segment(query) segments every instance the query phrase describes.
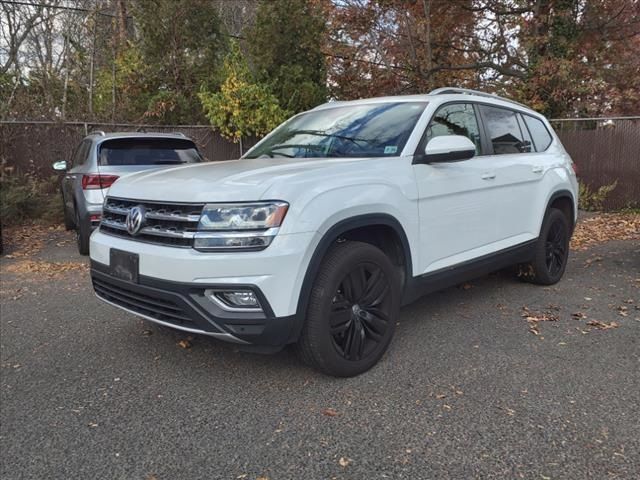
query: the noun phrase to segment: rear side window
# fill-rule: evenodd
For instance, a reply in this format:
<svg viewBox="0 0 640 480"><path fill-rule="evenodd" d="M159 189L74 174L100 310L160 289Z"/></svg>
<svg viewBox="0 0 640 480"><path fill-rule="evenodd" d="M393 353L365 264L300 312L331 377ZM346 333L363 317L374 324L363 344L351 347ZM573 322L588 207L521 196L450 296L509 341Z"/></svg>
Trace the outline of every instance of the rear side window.
<svg viewBox="0 0 640 480"><path fill-rule="evenodd" d="M548 148L552 141L551 135L542 121L536 118L522 114L523 118L530 133L537 152L542 152Z"/></svg>
<svg viewBox="0 0 640 480"><path fill-rule="evenodd" d="M485 126L486 132L493 147L494 155L505 154L524 153L531 150L530 142L526 142L519 125L516 112L506 109L481 105L480 107Z"/></svg>
<svg viewBox="0 0 640 480"><path fill-rule="evenodd" d="M433 138L438 136L457 135L465 136L471 140L476 146L476 154L480 154L481 150L481 142L478 124L472 104L450 104L440 108L433 117L426 131L426 143Z"/></svg>
<svg viewBox="0 0 640 480"><path fill-rule="evenodd" d="M77 147L72 160L72 165L77 166L81 165L85 163L87 159L91 144L91 140L83 140L78 147Z"/></svg>
<svg viewBox="0 0 640 480"><path fill-rule="evenodd" d="M201 157L194 143L188 140L163 138L124 138L107 140L101 144L99 155L99 165L104 166L149 165L164 165L196 163L201 161Z"/></svg>

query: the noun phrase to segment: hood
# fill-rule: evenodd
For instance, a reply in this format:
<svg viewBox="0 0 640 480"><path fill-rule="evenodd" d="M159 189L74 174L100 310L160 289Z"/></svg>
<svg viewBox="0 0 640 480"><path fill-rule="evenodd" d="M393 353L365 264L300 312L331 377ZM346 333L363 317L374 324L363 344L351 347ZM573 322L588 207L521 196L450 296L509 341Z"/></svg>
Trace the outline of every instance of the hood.
<svg viewBox="0 0 640 480"><path fill-rule="evenodd" d="M312 175L319 170L334 168L338 165L356 162L363 159L272 158L257 158L203 163L138 173L125 176L114 183L109 192L109 196L140 200L203 203L214 202L256 201L261 199L266 191L276 182L282 182L299 175Z"/></svg>

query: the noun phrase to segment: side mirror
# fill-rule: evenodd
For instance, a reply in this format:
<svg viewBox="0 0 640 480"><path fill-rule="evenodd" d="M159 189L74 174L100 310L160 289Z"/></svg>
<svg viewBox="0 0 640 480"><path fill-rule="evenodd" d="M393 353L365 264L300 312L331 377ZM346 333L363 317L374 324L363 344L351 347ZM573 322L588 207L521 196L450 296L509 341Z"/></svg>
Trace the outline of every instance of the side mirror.
<svg viewBox="0 0 640 480"><path fill-rule="evenodd" d="M457 135L447 135L445 136L438 136L431 139L428 143L425 149L425 154L419 163L453 162L466 160L472 158L475 154L476 148L473 142L468 137Z"/></svg>
<svg viewBox="0 0 640 480"><path fill-rule="evenodd" d="M68 167L67 162L64 160L60 160L62 161L57 161L52 164L53 171L54 170L59 172L66 171Z"/></svg>

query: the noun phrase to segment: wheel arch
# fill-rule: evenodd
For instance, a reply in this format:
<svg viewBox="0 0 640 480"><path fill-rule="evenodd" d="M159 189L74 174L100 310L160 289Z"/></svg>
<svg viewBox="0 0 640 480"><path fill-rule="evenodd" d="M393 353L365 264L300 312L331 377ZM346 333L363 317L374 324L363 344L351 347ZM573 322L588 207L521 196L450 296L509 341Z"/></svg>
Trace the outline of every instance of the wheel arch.
<svg viewBox="0 0 640 480"><path fill-rule="evenodd" d="M556 208L562 211L565 215L570 224L571 232L572 234L576 221L576 205L573 193L569 190L563 190L565 189L554 192L547 201L547 205L545 211L545 217L551 208ZM542 221L539 226L542 227Z"/></svg>
<svg viewBox="0 0 640 480"><path fill-rule="evenodd" d="M296 315L299 319L298 327L290 341L295 341L298 337L303 325L312 286L320 267L322 260L333 244L341 239L363 241L382 249L388 256L391 249L397 249L392 260L401 269L403 277L403 284L406 285L408 279L412 278L412 259L409 241L404 229L398 220L390 214L382 213L372 213L353 216L340 221L327 230L318 243L311 257L304 276L297 303ZM386 245L379 242L392 242ZM365 236L368 232L372 236Z"/></svg>

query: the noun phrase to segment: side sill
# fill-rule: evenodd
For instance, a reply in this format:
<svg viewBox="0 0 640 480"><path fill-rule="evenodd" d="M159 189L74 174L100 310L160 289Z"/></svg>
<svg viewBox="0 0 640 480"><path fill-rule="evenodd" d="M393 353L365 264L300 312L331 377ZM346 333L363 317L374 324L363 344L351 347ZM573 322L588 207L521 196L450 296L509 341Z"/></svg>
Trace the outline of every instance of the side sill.
<svg viewBox="0 0 640 480"><path fill-rule="evenodd" d="M429 293L435 292L490 273L515 264L528 262L532 260L537 239L535 239L518 245L465 262L409 279L404 292L402 304L406 305Z"/></svg>

